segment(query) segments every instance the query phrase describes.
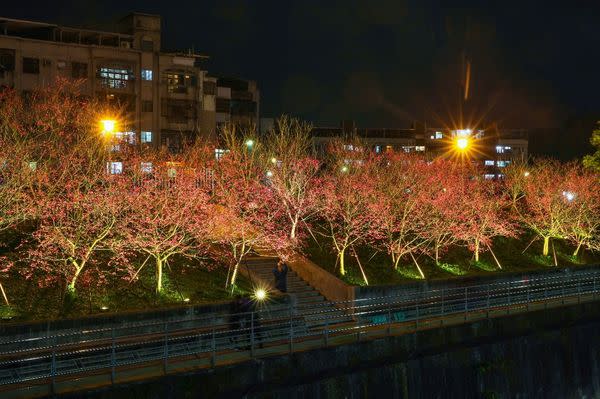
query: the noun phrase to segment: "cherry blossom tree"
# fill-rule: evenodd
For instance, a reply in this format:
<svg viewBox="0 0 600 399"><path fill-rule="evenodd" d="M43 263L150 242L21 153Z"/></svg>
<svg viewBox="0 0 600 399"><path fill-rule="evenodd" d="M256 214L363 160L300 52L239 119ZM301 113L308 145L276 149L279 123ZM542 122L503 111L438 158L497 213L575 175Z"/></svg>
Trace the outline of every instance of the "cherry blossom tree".
<svg viewBox="0 0 600 399"><path fill-rule="evenodd" d="M320 179L318 175L319 167L319 163L316 159L308 158L288 161L285 165L275 165L267 170L268 184L273 193L274 199L277 203L286 217L289 239L296 245L298 241L298 231L301 225L308 225L309 221L319 210L319 195L318 188L320 184Z"/></svg>
<svg viewBox="0 0 600 399"><path fill-rule="evenodd" d="M524 190L523 186L530 175L530 166L525 162L514 160L503 170L504 175L503 182L503 187L509 198L513 209L517 210L519 205L519 201L524 197Z"/></svg>
<svg viewBox="0 0 600 399"><path fill-rule="evenodd" d="M564 229L564 236L576 246L572 256L577 257L581 248L593 249L593 243L600 234L600 178L598 174L590 170L583 169L580 165L575 164L571 164L566 167L563 180L564 196L567 200L569 207L569 217L565 220Z"/></svg>
<svg viewBox="0 0 600 399"><path fill-rule="evenodd" d="M26 277L37 275L41 271L49 277L59 276L65 279L68 292L75 295L77 279L90 266L99 266L98 252L108 248L105 244L113 232L121 211L120 201L122 190L122 179L116 178L100 179L89 185L81 184L80 176L74 175L75 180L66 185L63 192L59 194L55 193L38 198L39 225L32 235L33 243L28 252L29 267L25 268Z"/></svg>
<svg viewBox="0 0 600 399"><path fill-rule="evenodd" d="M198 185L195 171L186 168L181 163L156 159L149 163L147 155L142 162L131 162L131 169L127 172L131 181L130 188L125 194L122 200L127 212L118 225L119 238L114 249L126 257L142 254L146 259L131 277L134 280L150 259L155 264L156 294L162 293L165 269L169 267L169 261L175 256L192 258L205 250L205 241L201 241L201 229L207 225L206 221L208 212L208 196L203 187Z"/></svg>
<svg viewBox="0 0 600 399"><path fill-rule="evenodd" d="M507 210L510 206L510 201L501 190L500 185L497 181L484 179L481 172L475 168L470 171L465 169L466 173L459 179L453 187L460 192L462 200L455 204L461 212L455 213L458 218L458 222L455 226L454 236L466 244L469 249L473 252L475 261L479 262L479 254L486 250L490 250L499 268L502 268L491 247L493 238L498 236L511 237L516 236L516 226Z"/></svg>
<svg viewBox="0 0 600 399"><path fill-rule="evenodd" d="M226 287L234 288L240 267L245 257L250 251L262 248L284 253L290 245L282 221L284 216L272 190L268 185L268 181L260 159L260 144L253 139L254 130L242 131L235 125L226 125L222 132L222 140L229 151L214 165L215 174L214 203L218 207L211 230L212 240L216 243L229 249L228 254L231 260Z"/></svg>
<svg viewBox="0 0 600 399"><path fill-rule="evenodd" d="M565 184L565 167L556 161L546 160L540 160L535 164L523 185L524 202L520 215L521 222L535 233L543 240L542 255L549 256L550 239L560 239L565 237L566 226L572 217L572 209L571 205L573 193L569 191Z"/></svg>
<svg viewBox="0 0 600 399"><path fill-rule="evenodd" d="M429 243L428 253L433 253L432 257L439 265L440 253L459 241L459 237L454 233L459 230L460 220L460 204L464 200L459 182L465 172L461 165L448 160L436 159L428 165L424 186L426 190L423 197L423 204L427 220L426 228L421 231L421 238Z"/></svg>
<svg viewBox="0 0 600 399"><path fill-rule="evenodd" d="M371 174L377 171L377 160L370 157L364 146L345 147L337 141L330 150L330 171L323 181L321 190L324 225L320 233L330 239L334 250L337 254L337 261L340 275L346 275L345 258L348 250L360 243L365 243L376 238L379 232L376 227L378 222L377 211L377 194L375 180Z"/></svg>
<svg viewBox="0 0 600 399"><path fill-rule="evenodd" d="M39 228L30 241L49 251L44 254L33 249L29 253L33 260L20 270L25 274L31 275L32 268L37 265L40 271L45 270L51 275L59 274L66 278L68 288L74 292L76 279L86 267L96 248L95 240L89 241L103 224L90 215L101 213L102 201L93 204L92 197L103 198L103 190L95 186L98 169L103 165L106 149L97 135L97 119L100 112L107 109L95 100L80 96L78 90L79 82L70 82L59 79L55 84L35 90L25 99L13 90L7 89L0 92L0 194L2 202L0 206L0 229L15 227L24 221L38 219ZM83 231L76 232L77 219L92 222L89 232Z"/></svg>
<svg viewBox="0 0 600 399"><path fill-rule="evenodd" d="M417 268L422 278L426 277L414 255L426 246L427 240L423 238L427 227L428 217L424 203L425 186L428 166L424 160L417 156L402 153L388 152L385 156L385 161L374 176L377 183L377 195L374 200L379 204L379 221L378 225L383 237L381 241L382 245L391 256L394 267L397 270L400 260L408 255Z"/></svg>
<svg viewBox="0 0 600 399"><path fill-rule="evenodd" d="M275 199L280 205L287 218L289 226L289 239L295 243L298 237L298 230L301 224L306 226L308 221L319 210L317 188L319 184L318 174L320 165L317 160L309 156L311 126L294 118L283 116L276 120L275 125L269 132L265 138L266 171L269 185L273 191Z"/></svg>

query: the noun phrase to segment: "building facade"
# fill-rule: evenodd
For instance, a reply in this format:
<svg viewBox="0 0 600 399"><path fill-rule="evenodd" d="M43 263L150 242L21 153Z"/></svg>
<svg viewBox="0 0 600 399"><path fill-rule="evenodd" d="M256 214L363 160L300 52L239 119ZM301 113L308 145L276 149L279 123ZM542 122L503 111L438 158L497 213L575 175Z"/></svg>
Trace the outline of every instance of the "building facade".
<svg viewBox="0 0 600 399"><path fill-rule="evenodd" d="M220 77L216 79L217 85L216 110L216 122L218 126L228 123L233 123L244 126L252 126L256 127L259 123L259 114L260 94L256 82L233 78Z"/></svg>
<svg viewBox="0 0 600 399"><path fill-rule="evenodd" d="M502 169L514 161L528 161L528 131L523 129L500 129L495 126L485 129L459 129L437 128L428 127L423 124L415 123L409 128L357 128L353 121L344 121L337 127L314 127L311 133L314 152L318 155L323 155L331 142L340 137L356 137L375 152L379 153L390 150L421 153L430 160L436 157L451 157L458 139L462 138L468 140L469 146L469 159L485 168L485 177L491 178L502 177Z"/></svg>
<svg viewBox="0 0 600 399"><path fill-rule="evenodd" d="M118 32L95 31L30 21L0 18L0 86L11 87L23 93L54 82L58 77L83 80L82 94L117 103L127 111L121 133L133 137L132 141L144 145L161 146L177 152L184 142L198 136L209 138L214 136L217 126L217 78L210 77L202 65L207 57L189 52L166 52L161 50L161 16L135 13L122 19L118 24ZM237 121L237 99L247 95L236 88L244 83L253 89L252 98L257 119L259 98L255 83L237 79L239 85L231 91L231 108L229 121Z"/></svg>

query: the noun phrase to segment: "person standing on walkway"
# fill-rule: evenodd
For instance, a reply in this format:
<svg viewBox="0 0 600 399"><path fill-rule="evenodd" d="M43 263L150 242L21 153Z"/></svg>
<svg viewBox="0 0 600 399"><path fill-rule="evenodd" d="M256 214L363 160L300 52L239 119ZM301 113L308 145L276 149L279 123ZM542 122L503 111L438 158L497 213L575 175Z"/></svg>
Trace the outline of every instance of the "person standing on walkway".
<svg viewBox="0 0 600 399"><path fill-rule="evenodd" d="M284 261L280 259L277 264L273 271L274 276L275 280L275 286L280 292L287 293L287 278L288 266Z"/></svg>
<svg viewBox="0 0 600 399"><path fill-rule="evenodd" d="M229 340L231 344L237 345L239 340L239 335L244 325L244 322L242 313L243 299L241 295L237 294L231 304L230 310L229 327Z"/></svg>

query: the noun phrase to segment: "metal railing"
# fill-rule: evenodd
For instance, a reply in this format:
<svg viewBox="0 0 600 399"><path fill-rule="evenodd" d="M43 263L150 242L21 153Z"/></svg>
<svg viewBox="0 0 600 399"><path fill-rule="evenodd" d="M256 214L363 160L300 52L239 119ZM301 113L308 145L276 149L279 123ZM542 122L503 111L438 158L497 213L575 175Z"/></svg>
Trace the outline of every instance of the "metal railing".
<svg viewBox="0 0 600 399"><path fill-rule="evenodd" d="M125 366L142 366L150 362L161 362L164 374L168 371L170 363L180 359L191 358L207 367L215 367L221 359L236 357L242 359L295 351L296 346L325 347L335 339L339 343L348 342L348 338L360 340L362 335L375 331L389 335L402 326L409 326L403 332L435 327L449 323L458 323L480 318L544 308L568 303L595 300L598 292L599 273L594 270L583 273L519 279L513 281L451 288L435 289L393 297L389 296L359 299L349 302L325 302L295 307L285 304L251 312L223 315L216 315L159 322L153 321L106 328L43 335L24 339L6 339L0 342L0 386L21 383L35 384L35 380L54 381L59 377L102 370L114 381L117 370Z"/></svg>

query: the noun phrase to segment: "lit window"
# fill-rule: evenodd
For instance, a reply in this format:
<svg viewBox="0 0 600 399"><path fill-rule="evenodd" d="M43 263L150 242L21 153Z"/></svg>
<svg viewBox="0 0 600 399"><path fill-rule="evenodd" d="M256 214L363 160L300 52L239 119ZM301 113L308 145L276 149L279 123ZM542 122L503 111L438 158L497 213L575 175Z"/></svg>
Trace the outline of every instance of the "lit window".
<svg viewBox="0 0 600 399"><path fill-rule="evenodd" d="M502 146L496 146L496 152L502 154L500 153L504 153L504 147Z"/></svg>
<svg viewBox="0 0 600 399"><path fill-rule="evenodd" d="M375 152L377 153L381 153L381 147L380 145L376 145L375 148Z"/></svg>
<svg viewBox="0 0 600 399"><path fill-rule="evenodd" d="M485 160L485 163L483 163L487 166L492 166L494 165L494 161L492 160Z"/></svg>
<svg viewBox="0 0 600 399"><path fill-rule="evenodd" d="M128 87L128 82L133 80L133 74L131 70L125 69L100 67L99 72L100 82L102 86L112 89L122 89Z"/></svg>
<svg viewBox="0 0 600 399"><path fill-rule="evenodd" d="M187 93L188 87L192 87L196 85L196 81L195 76L186 75L174 73L166 73L167 83L167 89L169 93Z"/></svg>
<svg viewBox="0 0 600 399"><path fill-rule="evenodd" d="M152 81L153 77L153 71L148 69L142 69L141 74L142 80L148 81Z"/></svg>
<svg viewBox="0 0 600 399"><path fill-rule="evenodd" d="M215 149L215 158L216 160L220 160L229 150L222 149L216 148Z"/></svg>
<svg viewBox="0 0 600 399"><path fill-rule="evenodd" d="M152 132L150 131L142 131L141 134L141 143L151 143L152 141Z"/></svg>
<svg viewBox="0 0 600 399"><path fill-rule="evenodd" d="M414 148L411 146L402 146L402 147L404 151L404 152L408 153L412 151L411 150Z"/></svg>
<svg viewBox="0 0 600 399"><path fill-rule="evenodd" d="M425 146L416 146L415 149L415 151L424 152L425 150Z"/></svg>
<svg viewBox="0 0 600 399"><path fill-rule="evenodd" d="M119 144L113 144L111 147L111 151L113 152L117 152L121 150L121 148Z"/></svg>
<svg viewBox="0 0 600 399"><path fill-rule="evenodd" d="M484 174L484 178L488 180L494 179L495 177L495 175L493 174Z"/></svg>
<svg viewBox="0 0 600 399"><path fill-rule="evenodd" d="M167 176L170 178L175 178L177 173L175 168L169 168L167 171Z"/></svg>
<svg viewBox="0 0 600 399"><path fill-rule="evenodd" d="M141 162L141 171L145 173L151 173L153 170L153 164L150 162Z"/></svg>
<svg viewBox="0 0 600 399"><path fill-rule="evenodd" d="M34 171L37 169L37 162L35 161L30 161L28 165L31 170Z"/></svg>
<svg viewBox="0 0 600 399"><path fill-rule="evenodd" d="M507 164L507 162L502 160L498 160L500 161L497 161L497 166L500 168L505 167Z"/></svg>
<svg viewBox="0 0 600 399"><path fill-rule="evenodd" d="M459 137L463 137L471 135L472 131L471 129L459 129L455 131L455 135Z"/></svg>
<svg viewBox="0 0 600 399"><path fill-rule="evenodd" d="M393 150L393 146L389 145L386 145L386 151L388 152Z"/></svg>
<svg viewBox="0 0 600 399"><path fill-rule="evenodd" d="M443 137L443 133L438 131L436 131L435 134L435 139L442 139Z"/></svg>
<svg viewBox="0 0 600 399"><path fill-rule="evenodd" d="M348 145L343 145L343 149L347 151L352 151L354 150L354 146L350 144Z"/></svg>
<svg viewBox="0 0 600 399"><path fill-rule="evenodd" d="M107 169L110 174L121 174L123 170L123 166L122 162L108 162L107 165Z"/></svg>
<svg viewBox="0 0 600 399"><path fill-rule="evenodd" d="M129 131L127 132L117 132L116 131L115 136L118 141L123 141L129 144L135 144L136 141L136 137L135 132Z"/></svg>

